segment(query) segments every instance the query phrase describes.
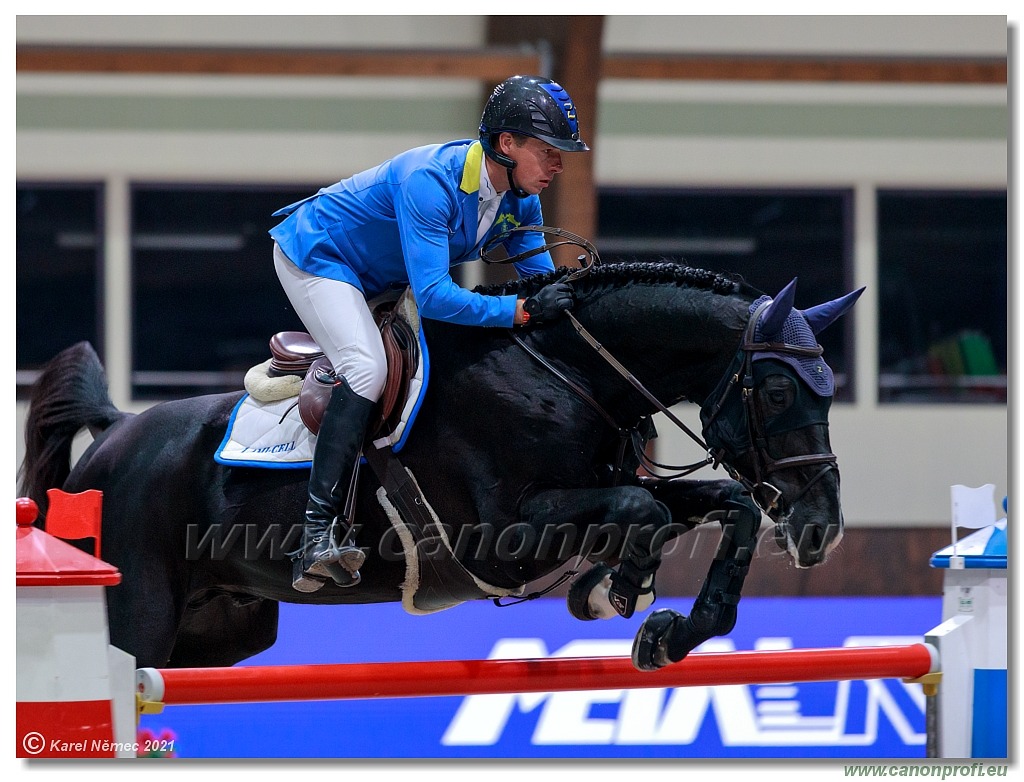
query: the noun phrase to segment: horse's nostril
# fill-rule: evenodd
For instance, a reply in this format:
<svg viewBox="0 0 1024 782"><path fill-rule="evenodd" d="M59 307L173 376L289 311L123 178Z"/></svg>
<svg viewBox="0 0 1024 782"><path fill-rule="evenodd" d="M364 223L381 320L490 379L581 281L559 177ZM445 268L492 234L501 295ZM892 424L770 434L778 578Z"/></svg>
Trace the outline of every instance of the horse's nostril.
<svg viewBox="0 0 1024 782"><path fill-rule="evenodd" d="M819 552L823 547L825 539L824 530L817 526L813 526L809 530L808 548L810 552Z"/></svg>
<svg viewBox="0 0 1024 782"><path fill-rule="evenodd" d="M819 527L815 527L814 532L811 536L811 543L814 548L814 551L820 551L825 544L825 535L824 530Z"/></svg>
<svg viewBox="0 0 1024 782"><path fill-rule="evenodd" d="M814 524L809 524L801 530L797 547L802 557L813 557L819 554L823 551L826 540L825 528Z"/></svg>

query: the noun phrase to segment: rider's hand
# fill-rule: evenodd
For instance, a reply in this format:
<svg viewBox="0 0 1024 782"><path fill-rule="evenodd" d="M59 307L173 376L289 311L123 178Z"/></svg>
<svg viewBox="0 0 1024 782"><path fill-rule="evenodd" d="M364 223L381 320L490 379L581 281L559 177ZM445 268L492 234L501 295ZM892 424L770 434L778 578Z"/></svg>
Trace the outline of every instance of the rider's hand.
<svg viewBox="0 0 1024 782"><path fill-rule="evenodd" d="M544 286L533 296L525 300L523 307L524 311L529 315L530 322L542 323L554 320L561 317L562 313L572 308L574 304L574 299L572 287L568 282L562 281Z"/></svg>

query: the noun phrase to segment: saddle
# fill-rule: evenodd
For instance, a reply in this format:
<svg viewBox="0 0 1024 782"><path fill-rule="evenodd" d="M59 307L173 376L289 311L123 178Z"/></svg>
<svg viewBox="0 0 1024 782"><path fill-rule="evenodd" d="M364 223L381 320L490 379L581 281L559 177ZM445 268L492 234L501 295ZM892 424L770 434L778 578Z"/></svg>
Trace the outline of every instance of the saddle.
<svg viewBox="0 0 1024 782"><path fill-rule="evenodd" d="M303 423L313 434L317 434L336 379L331 363L312 337L306 332L285 331L274 334L269 343L272 358L266 371L270 377L296 376L302 378L298 402L299 414ZM380 331L387 361L387 376L376 419L368 428L368 436L397 427L399 418L407 400L411 381L419 363L419 344L412 327L397 311L398 294L371 303L371 311Z"/></svg>

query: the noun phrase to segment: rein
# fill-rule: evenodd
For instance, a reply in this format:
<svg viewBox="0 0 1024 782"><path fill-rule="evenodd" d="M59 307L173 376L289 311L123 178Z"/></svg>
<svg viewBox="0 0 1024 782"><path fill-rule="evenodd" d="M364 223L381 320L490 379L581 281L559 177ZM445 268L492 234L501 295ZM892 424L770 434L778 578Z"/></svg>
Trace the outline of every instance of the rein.
<svg viewBox="0 0 1024 782"><path fill-rule="evenodd" d="M536 225L515 227L492 238L481 250L480 257L485 263L494 264L514 263L548 251L553 248L570 245L579 247L586 252L577 258L582 267L570 273L563 280L570 283L588 274L592 266L601 264L597 249L590 241L565 229ZM653 474L658 470L675 471L669 476L659 476L666 479L684 476L713 463L710 453L704 460L688 465L667 465L656 462L646 455L639 430L645 419L643 418L631 427L623 427L581 386L569 378L523 340L514 329L509 329L510 336L519 346L582 399L619 435L620 441L613 477L617 481L624 461L626 445L632 444L635 455L642 466ZM654 406L707 451L707 445L657 399L581 325L571 312L566 312L578 334ZM488 254L512 233L529 231L544 233L559 237L562 241L523 252L509 258L495 259Z"/></svg>
<svg viewBox="0 0 1024 782"><path fill-rule="evenodd" d="M568 283L586 275L592 266L601 262L596 247L588 240L564 229L540 225L514 227L493 237L481 248L480 259L488 264L513 264L562 246L576 246L584 250L585 254L578 256L581 268L572 272L563 279ZM563 239L563 241L543 245L507 258L494 258L490 254L498 244L502 243L514 232L537 232L552 235Z"/></svg>
<svg viewBox="0 0 1024 782"><path fill-rule="evenodd" d="M713 462L710 453L704 460L688 465L664 465L649 458L644 451L640 431L644 418L631 427L623 427L580 385L568 377L521 338L514 330L509 329L510 336L520 347L591 407L619 435L620 443L613 476L617 480L622 468L627 444L631 444L641 465L653 473L651 468L675 471L672 476L659 476L665 478L683 477ZM680 420L658 400L587 331L571 313L567 313L577 331L592 347L655 406L658 411L664 413L676 425L707 450L706 445Z"/></svg>
<svg viewBox="0 0 1024 782"><path fill-rule="evenodd" d="M731 477L747 489L758 506L767 514L776 508L782 495L782 491L766 480L771 474L782 470L818 464L824 465L790 502L796 502L819 480L836 467L837 457L832 452L802 455L775 460L767 452L767 434L754 396L753 357L758 352L774 352L806 357L819 357L823 351L820 345L813 348L781 343L754 342L755 327L770 300L761 304L752 314L745 329L737 354L741 356L739 369L728 378L704 428L708 428L718 415L733 388L741 388L748 434L752 444L755 480L751 481L723 460L724 448L715 452L659 400L581 324L570 310L565 314L580 337L659 412L663 414L707 453L706 458L693 464L678 466L659 464L646 456L639 430L644 418L631 427L623 427L580 385L569 378L529 345L512 328L508 331L515 342L592 408L621 438L613 477L617 481L622 468L627 443L631 441L640 464L653 473L653 468L675 471L673 475L659 477L670 479L685 476L708 465L724 467ZM516 227L494 238L481 253L481 259L489 263L512 263L547 251L546 247L534 249L507 259L494 260L486 256L486 252L514 231L538 231L562 237L566 240L553 246L570 244L582 247L589 255L589 262L565 278L570 282L587 274L592 266L601 263L595 247L589 241L562 229L539 226Z"/></svg>

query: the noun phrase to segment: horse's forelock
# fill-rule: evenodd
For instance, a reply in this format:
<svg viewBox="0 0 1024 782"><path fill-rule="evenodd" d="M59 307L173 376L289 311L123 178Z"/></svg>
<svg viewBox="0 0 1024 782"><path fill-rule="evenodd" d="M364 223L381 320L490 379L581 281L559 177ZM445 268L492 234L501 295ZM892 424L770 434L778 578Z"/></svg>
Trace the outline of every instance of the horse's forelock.
<svg viewBox="0 0 1024 782"><path fill-rule="evenodd" d="M572 282L577 296L585 296L591 292L638 283L657 284L671 284L704 289L724 295L740 292L743 285L741 281L716 272L701 269L670 261L655 262L632 262L603 264L592 266L586 274ZM476 287L477 292L488 295L508 295L531 296L543 287L579 270L563 267L551 272L495 285Z"/></svg>

